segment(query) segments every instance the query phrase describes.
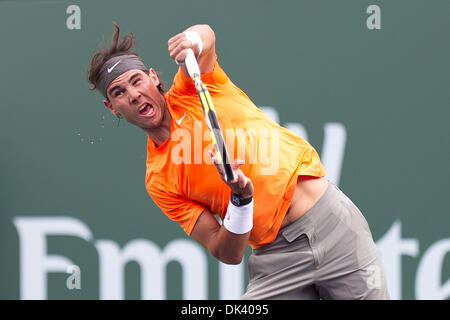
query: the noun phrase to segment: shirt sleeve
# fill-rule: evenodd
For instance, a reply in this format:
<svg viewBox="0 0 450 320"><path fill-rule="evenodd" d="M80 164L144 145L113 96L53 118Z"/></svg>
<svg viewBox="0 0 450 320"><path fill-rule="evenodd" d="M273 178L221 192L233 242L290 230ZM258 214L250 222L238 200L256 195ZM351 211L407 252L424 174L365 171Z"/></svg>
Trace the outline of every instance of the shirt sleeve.
<svg viewBox="0 0 450 320"><path fill-rule="evenodd" d="M213 70L209 73L201 74L201 79L203 83L207 86L209 92L213 95L221 91L224 86L228 85L230 80L227 75L222 69L216 60ZM192 80L188 76L184 75L180 67L174 78L172 86L169 92L175 96L192 95L196 95L196 90Z"/></svg>
<svg viewBox="0 0 450 320"><path fill-rule="evenodd" d="M152 199L165 215L169 217L173 221L177 222L186 233L186 234L190 236L196 222L200 215L205 209L203 205L197 202L187 199L182 196L166 190L160 190L156 188L150 188L149 193Z"/></svg>

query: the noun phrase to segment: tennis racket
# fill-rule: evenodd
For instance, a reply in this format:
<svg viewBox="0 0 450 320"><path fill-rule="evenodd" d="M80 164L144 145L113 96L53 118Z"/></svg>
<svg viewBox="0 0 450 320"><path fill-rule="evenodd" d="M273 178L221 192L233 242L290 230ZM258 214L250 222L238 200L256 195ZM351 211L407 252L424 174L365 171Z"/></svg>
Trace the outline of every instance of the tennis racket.
<svg viewBox="0 0 450 320"><path fill-rule="evenodd" d="M235 179L229 159L228 153L216 114L211 97L207 88L202 82L200 76L200 72L198 64L193 51L189 48L189 52L185 59L185 64L190 77L193 81L204 113L206 122L210 132L211 138L214 144L216 159L224 174L225 181L228 182Z"/></svg>

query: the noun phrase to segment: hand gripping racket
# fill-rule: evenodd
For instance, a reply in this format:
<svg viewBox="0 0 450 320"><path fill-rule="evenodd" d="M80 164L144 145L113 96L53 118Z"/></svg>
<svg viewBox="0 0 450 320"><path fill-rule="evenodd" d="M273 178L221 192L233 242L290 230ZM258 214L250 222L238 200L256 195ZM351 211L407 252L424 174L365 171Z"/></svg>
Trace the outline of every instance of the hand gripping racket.
<svg viewBox="0 0 450 320"><path fill-rule="evenodd" d="M220 128L212 100L207 87L202 82L200 76L200 72L198 64L193 51L189 48L189 52L185 59L185 64L190 77L193 81L201 103L207 125L211 134L211 138L214 144L216 158L224 174L225 181L228 182L234 179L234 175L232 170L222 132Z"/></svg>

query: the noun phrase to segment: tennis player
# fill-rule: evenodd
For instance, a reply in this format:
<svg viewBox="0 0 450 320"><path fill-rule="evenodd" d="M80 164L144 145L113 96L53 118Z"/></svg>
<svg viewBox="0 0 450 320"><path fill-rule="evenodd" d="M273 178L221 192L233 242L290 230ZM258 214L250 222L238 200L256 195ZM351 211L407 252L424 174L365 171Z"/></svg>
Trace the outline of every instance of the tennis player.
<svg viewBox="0 0 450 320"><path fill-rule="evenodd" d="M110 48L99 49L93 56L88 71L90 84L104 96L104 105L114 114L144 130L148 136L145 183L148 193L164 214L180 225L183 230L219 260L228 264L240 264L247 244L253 248L248 263L250 281L243 299L389 299L385 275L369 226L360 211L346 195L324 177L325 173L316 150L307 142L269 119L229 78L219 65L215 49L215 32L207 25L195 25L167 40L169 54L180 66L170 89L166 93L155 70L145 66L141 58L130 50L134 42L133 34L127 34L119 41L119 27L114 23L115 29ZM215 155L204 117L195 88L183 63L189 49L194 50L201 72L201 79L210 92L232 162L234 180L226 182Z"/></svg>

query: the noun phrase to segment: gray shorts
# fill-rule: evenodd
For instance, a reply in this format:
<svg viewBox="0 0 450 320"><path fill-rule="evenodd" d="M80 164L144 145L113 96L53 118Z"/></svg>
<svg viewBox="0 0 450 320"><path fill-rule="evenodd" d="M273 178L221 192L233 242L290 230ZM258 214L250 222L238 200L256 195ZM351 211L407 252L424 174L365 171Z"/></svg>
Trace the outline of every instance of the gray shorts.
<svg viewBox="0 0 450 320"><path fill-rule="evenodd" d="M389 299L385 274L377 249L367 222L360 211L353 203L340 189L330 182L326 191L316 204L302 217L285 227L281 228L274 242L253 251L248 261L248 266L250 281L243 299Z"/></svg>

